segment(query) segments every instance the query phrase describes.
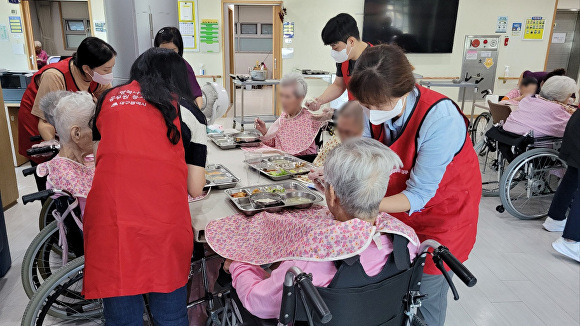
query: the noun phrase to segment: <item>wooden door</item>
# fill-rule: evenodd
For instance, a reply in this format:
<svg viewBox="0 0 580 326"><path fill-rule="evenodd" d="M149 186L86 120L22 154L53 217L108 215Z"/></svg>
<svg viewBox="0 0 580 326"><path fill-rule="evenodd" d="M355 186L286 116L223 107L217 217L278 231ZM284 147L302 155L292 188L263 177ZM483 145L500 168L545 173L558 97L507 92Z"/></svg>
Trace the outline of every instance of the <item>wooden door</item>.
<svg viewBox="0 0 580 326"><path fill-rule="evenodd" d="M281 10L281 5L272 5L273 23L273 48L273 79L280 79L282 76L282 60L281 56L283 36L283 31L282 22L279 14ZM277 103L276 112L278 116L281 111L281 107L279 101L275 101L277 95L273 87L273 105L274 107Z"/></svg>
<svg viewBox="0 0 580 326"><path fill-rule="evenodd" d="M3 209L7 208L15 203L19 196L15 171L12 152L12 148L8 129L9 127L8 121L6 119L5 108L2 91L0 87L0 107L2 111L0 115L0 153L4 153L0 157L0 191L2 194L2 199Z"/></svg>

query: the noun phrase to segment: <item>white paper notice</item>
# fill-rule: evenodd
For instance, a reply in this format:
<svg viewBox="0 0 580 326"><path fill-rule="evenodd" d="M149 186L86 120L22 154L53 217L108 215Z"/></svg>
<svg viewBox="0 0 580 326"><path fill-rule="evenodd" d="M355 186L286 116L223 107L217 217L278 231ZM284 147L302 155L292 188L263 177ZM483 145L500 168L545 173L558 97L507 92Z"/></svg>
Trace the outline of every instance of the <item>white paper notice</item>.
<svg viewBox="0 0 580 326"><path fill-rule="evenodd" d="M480 57L485 58L490 57L492 56L492 52L490 51L481 51L480 53Z"/></svg>
<svg viewBox="0 0 580 326"><path fill-rule="evenodd" d="M180 2L179 14L180 14L179 20L182 21L189 21L193 20L193 3L189 2Z"/></svg>
<svg viewBox="0 0 580 326"><path fill-rule="evenodd" d="M565 43L566 37L566 33L558 32L559 33L554 32L552 36L551 44L552 43Z"/></svg>
<svg viewBox="0 0 580 326"><path fill-rule="evenodd" d="M478 52L474 50L468 50L465 57L465 60L477 60Z"/></svg>
<svg viewBox="0 0 580 326"><path fill-rule="evenodd" d="M282 48L282 58L284 59L288 59L293 58L294 54L294 48Z"/></svg>
<svg viewBox="0 0 580 326"><path fill-rule="evenodd" d="M195 47L195 38L196 37L192 36L183 35L182 38L183 38L183 42L184 48L188 48L191 49Z"/></svg>

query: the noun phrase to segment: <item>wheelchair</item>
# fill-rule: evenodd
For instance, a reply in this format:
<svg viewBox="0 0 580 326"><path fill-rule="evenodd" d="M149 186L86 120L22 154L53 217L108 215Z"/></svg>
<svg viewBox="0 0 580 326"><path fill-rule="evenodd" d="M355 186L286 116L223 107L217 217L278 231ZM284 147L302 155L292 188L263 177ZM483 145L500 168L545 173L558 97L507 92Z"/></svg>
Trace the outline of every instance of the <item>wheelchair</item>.
<svg viewBox="0 0 580 326"><path fill-rule="evenodd" d="M315 287L312 282L312 275L305 273L295 266L286 271L282 294L280 313L277 319L264 320L251 315L244 307L233 290L225 294L222 301L223 307L216 321L208 321L207 326L272 326L276 325L343 326L357 325L362 326L380 325L393 326L412 325L421 326L425 325L418 311L422 299L428 295L420 293L421 280L427 255L432 255L433 260L449 284L455 300L459 299L458 293L451 279L445 270L443 262L469 287L475 286L477 280L466 267L455 258L446 247L433 240L427 240L421 244L418 255L411 264L408 260L407 242L401 241L402 237L393 234L393 251L389 257L388 264L391 259L389 275L371 284L357 284L335 277L328 287ZM343 266L347 266L342 275L346 275L346 280L359 265L354 265L358 260L358 255L338 262L340 271Z"/></svg>
<svg viewBox="0 0 580 326"><path fill-rule="evenodd" d="M499 123L487 131L485 135L485 144L476 150L479 156L483 183L482 187L484 196L499 196L502 204L495 208L500 214L507 210L511 215L524 220L541 218L547 215L553 196L567 167L567 163L558 157L558 150L561 145L561 138L551 137L534 137L533 130L523 136L505 131Z"/></svg>

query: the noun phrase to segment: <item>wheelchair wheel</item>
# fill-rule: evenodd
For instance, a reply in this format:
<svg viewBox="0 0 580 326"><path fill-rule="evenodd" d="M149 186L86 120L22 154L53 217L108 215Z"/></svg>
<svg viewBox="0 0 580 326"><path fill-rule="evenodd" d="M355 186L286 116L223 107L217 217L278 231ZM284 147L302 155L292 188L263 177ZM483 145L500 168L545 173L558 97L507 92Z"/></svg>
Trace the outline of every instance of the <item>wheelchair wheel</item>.
<svg viewBox="0 0 580 326"><path fill-rule="evenodd" d="M42 231L45 226L46 226L53 221L54 221L54 217L52 215L52 211L56 208L55 203L53 199L49 197L50 198L47 198L42 207L39 218L39 230Z"/></svg>
<svg viewBox="0 0 580 326"><path fill-rule="evenodd" d="M491 114L488 112L484 112L479 115L475 119L471 128L470 135L472 140L472 144L475 145L480 141L484 139L485 133L488 129L488 125L491 119Z"/></svg>
<svg viewBox="0 0 580 326"><path fill-rule="evenodd" d="M482 178L482 197L495 197L499 196L499 180L505 169L506 162L502 157L495 147L495 142L485 140L483 146L479 147L476 152L478 156L480 171Z"/></svg>
<svg viewBox="0 0 580 326"><path fill-rule="evenodd" d="M84 257L79 257L61 268L60 270L47 279L32 298L25 310L21 324L23 326L58 325L83 323L81 324L103 325L102 304L101 300L86 300L80 295L83 279ZM73 298L72 294L76 294Z"/></svg>
<svg viewBox="0 0 580 326"><path fill-rule="evenodd" d="M564 174L567 167L566 163L558 157L558 152L552 149L544 148L537 148L525 152L520 155L509 164L501 178L500 183L500 197L503 207L512 215L521 219L534 219L544 217L547 215L554 194Z"/></svg>
<svg viewBox="0 0 580 326"><path fill-rule="evenodd" d="M46 226L33 240L29 246L24 256L21 269L21 276L24 290L30 299L46 279L47 279L55 272L62 267L62 248L58 245L59 233L56 220ZM75 259L74 255L69 253L69 260Z"/></svg>

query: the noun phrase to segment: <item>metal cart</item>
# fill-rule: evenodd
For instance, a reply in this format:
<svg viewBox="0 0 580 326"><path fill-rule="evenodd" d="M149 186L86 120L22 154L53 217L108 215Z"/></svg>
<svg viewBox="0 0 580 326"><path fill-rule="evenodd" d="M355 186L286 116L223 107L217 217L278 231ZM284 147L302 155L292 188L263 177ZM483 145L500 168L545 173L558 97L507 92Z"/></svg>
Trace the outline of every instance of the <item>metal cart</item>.
<svg viewBox="0 0 580 326"><path fill-rule="evenodd" d="M234 112L233 127L234 129L239 122L242 131L244 131L244 124L253 124L256 117L258 117L267 123L275 122L278 117L276 113L277 103L277 86L280 82L279 80L269 79L262 81L256 81L249 79L245 81L240 81L236 75L230 75L233 81L234 86L233 89L233 106ZM245 116L244 107L244 90L246 86L274 86L274 100L273 115L259 115ZM236 93L236 86L241 86L241 116L237 116Z"/></svg>
<svg viewBox="0 0 580 326"><path fill-rule="evenodd" d="M420 85L428 88L435 87L453 87L463 89L461 103L461 111L464 112L464 109L466 98L465 94L467 93L467 89L469 88L473 89L473 93L471 110L470 117L470 129L473 124L474 114L476 103L476 98L478 93L479 87L478 83L472 82L463 81L459 83L440 81L420 81Z"/></svg>

